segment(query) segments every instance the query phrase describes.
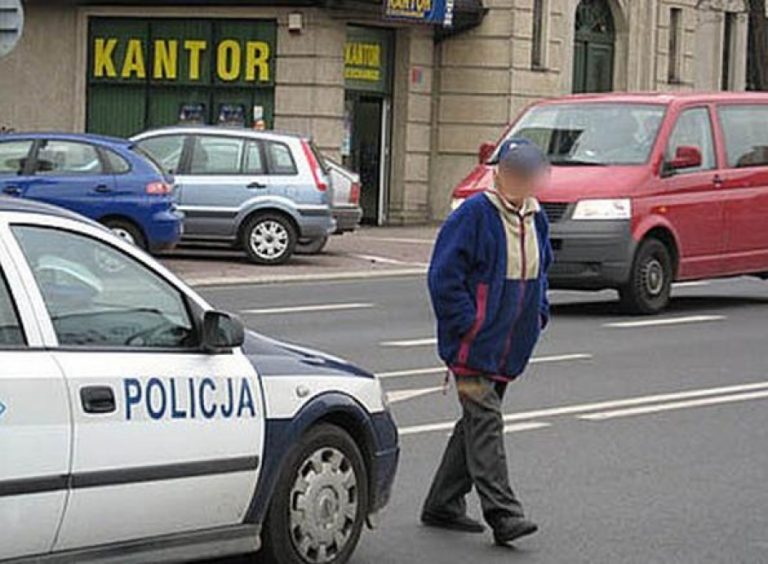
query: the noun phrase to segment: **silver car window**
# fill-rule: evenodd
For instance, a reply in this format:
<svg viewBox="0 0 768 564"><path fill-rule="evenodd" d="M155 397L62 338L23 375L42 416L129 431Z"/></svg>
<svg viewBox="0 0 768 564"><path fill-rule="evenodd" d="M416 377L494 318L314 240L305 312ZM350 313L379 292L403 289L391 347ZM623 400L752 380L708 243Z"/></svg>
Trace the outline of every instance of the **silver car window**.
<svg viewBox="0 0 768 564"><path fill-rule="evenodd" d="M242 139L219 136L196 136L189 170L189 174L208 175L217 175L236 174L240 173L244 147L244 143Z"/></svg>

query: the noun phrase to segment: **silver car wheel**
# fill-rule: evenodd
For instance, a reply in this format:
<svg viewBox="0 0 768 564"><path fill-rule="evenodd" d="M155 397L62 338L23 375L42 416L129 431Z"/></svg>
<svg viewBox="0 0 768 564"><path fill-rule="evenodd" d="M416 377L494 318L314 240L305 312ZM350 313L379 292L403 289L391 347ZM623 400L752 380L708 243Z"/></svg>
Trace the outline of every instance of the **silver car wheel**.
<svg viewBox="0 0 768 564"><path fill-rule="evenodd" d="M250 240L251 247L253 251L259 258L267 260L273 260L283 255L287 250L289 246L289 234L283 225L274 220L266 220L257 224L253 229L251 233Z"/></svg>
<svg viewBox="0 0 768 564"><path fill-rule="evenodd" d="M321 564L331 562L342 552L352 536L358 509L358 486L354 466L341 451L334 448L322 448L310 455L301 465L290 494L290 513L289 517L290 535L295 548L306 562Z"/></svg>

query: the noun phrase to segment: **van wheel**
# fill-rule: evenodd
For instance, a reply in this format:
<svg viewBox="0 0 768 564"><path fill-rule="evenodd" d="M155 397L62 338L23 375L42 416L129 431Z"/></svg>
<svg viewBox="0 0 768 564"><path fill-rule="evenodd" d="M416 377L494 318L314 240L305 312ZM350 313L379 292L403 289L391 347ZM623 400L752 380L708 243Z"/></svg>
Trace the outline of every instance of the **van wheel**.
<svg viewBox="0 0 768 564"><path fill-rule="evenodd" d="M368 484L366 469L360 450L348 434L334 425L322 424L310 430L290 452L270 503L270 507L264 527L264 543L259 560L270 564L345 564L358 544L367 510Z"/></svg>
<svg viewBox="0 0 768 564"><path fill-rule="evenodd" d="M306 242L299 242L296 248L296 253L299 254L313 255L322 253L327 243L329 238L327 235L318 239L310 240Z"/></svg>
<svg viewBox="0 0 768 564"><path fill-rule="evenodd" d="M141 230L134 224L128 221L120 219L108 219L103 221L103 225L112 231L116 235L122 239L142 249L147 250L147 245L146 240Z"/></svg>
<svg viewBox="0 0 768 564"><path fill-rule="evenodd" d="M628 283L619 290L621 300L624 307L629 313L642 314L654 314L664 309L669 303L673 278L673 262L670 252L664 244L656 239L647 239L640 244L636 254Z"/></svg>
<svg viewBox="0 0 768 564"><path fill-rule="evenodd" d="M249 220L243 230L242 245L250 259L257 264L274 265L285 263L292 255L297 243L297 233L290 220L280 214L270 213L264 213L256 216Z"/></svg>

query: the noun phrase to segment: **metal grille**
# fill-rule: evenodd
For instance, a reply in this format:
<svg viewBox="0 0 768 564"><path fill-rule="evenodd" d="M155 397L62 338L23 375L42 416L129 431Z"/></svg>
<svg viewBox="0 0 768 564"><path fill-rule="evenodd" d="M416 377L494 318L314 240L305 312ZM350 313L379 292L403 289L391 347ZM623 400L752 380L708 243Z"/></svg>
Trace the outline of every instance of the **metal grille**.
<svg viewBox="0 0 768 564"><path fill-rule="evenodd" d="M568 203L542 203L542 207L546 213L549 220L552 223L560 221L563 219L568 208Z"/></svg>

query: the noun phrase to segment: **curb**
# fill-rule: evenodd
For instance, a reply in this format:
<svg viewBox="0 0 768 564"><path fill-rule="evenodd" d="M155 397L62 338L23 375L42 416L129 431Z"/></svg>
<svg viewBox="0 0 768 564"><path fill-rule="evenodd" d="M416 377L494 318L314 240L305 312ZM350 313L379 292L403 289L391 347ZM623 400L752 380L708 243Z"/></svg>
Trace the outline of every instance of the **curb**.
<svg viewBox="0 0 768 564"><path fill-rule="evenodd" d="M188 285L196 288L222 286L249 285L262 285L282 283L335 281L417 276L427 274L427 267L385 270L377 271L343 271L334 273L263 275L252 277L230 277L195 279L183 277Z"/></svg>

